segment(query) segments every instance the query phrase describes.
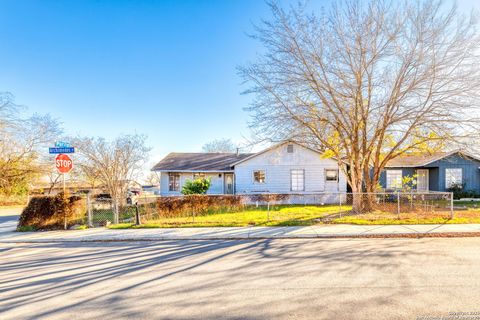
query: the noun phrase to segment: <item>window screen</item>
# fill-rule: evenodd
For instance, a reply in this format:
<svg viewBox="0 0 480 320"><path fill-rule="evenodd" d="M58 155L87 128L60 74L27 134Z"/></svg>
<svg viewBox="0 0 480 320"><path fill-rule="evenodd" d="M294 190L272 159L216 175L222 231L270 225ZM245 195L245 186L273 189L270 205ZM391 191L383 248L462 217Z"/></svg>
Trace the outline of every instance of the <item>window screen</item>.
<svg viewBox="0 0 480 320"><path fill-rule="evenodd" d="M169 176L169 191L179 191L180 187L180 174L178 173L170 173Z"/></svg>
<svg viewBox="0 0 480 320"><path fill-rule="evenodd" d="M387 189L401 189L402 187L402 170L388 170L387 169L386 174L387 186L386 184Z"/></svg>
<svg viewBox="0 0 480 320"><path fill-rule="evenodd" d="M302 169L292 169L291 172L291 191L304 191L304 170Z"/></svg>
<svg viewBox="0 0 480 320"><path fill-rule="evenodd" d="M338 181L338 170L334 169L326 169L325 172L325 180L328 181Z"/></svg>
<svg viewBox="0 0 480 320"><path fill-rule="evenodd" d="M253 170L253 175L254 183L265 183L265 171L263 170L255 170L254 172Z"/></svg>
<svg viewBox="0 0 480 320"><path fill-rule="evenodd" d="M462 169L460 168L446 168L445 171L446 184L446 188L450 188L455 185L458 186L462 186L463 182L462 175Z"/></svg>

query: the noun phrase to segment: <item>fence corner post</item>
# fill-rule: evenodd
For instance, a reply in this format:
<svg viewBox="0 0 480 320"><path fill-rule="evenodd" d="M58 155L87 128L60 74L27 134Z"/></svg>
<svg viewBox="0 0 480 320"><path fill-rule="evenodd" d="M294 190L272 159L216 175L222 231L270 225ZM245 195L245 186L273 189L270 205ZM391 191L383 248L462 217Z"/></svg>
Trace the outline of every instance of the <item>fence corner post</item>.
<svg viewBox="0 0 480 320"><path fill-rule="evenodd" d="M451 219L455 218L454 217L454 195L452 191L450 194L451 198L450 196L450 211Z"/></svg>
<svg viewBox="0 0 480 320"><path fill-rule="evenodd" d="M88 191L86 200L87 202L87 218L88 216L87 224L89 228L93 227L92 214L92 208L90 192L89 193Z"/></svg>

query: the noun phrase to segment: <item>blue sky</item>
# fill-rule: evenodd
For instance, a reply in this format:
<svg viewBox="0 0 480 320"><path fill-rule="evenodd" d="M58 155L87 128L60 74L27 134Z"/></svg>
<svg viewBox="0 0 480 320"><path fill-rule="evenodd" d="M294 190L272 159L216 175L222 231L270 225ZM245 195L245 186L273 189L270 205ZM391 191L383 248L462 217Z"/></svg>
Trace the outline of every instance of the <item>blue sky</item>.
<svg viewBox="0 0 480 320"><path fill-rule="evenodd" d="M217 138L229 138L237 142L249 134L247 127L248 114L241 109L249 104L251 97L242 95L241 79L236 75L236 67L254 58L261 49L258 43L247 36L252 30L252 24L270 16L267 5L262 0L119 1L56 1L0 0L0 91L9 91L15 95L17 103L28 106L29 112L49 113L63 122L66 133L99 136L111 138L121 133L143 133L148 135L148 144L153 147L150 161L154 162L170 151L199 151L204 143ZM461 9L468 11L478 0L463 0L458 2Z"/></svg>

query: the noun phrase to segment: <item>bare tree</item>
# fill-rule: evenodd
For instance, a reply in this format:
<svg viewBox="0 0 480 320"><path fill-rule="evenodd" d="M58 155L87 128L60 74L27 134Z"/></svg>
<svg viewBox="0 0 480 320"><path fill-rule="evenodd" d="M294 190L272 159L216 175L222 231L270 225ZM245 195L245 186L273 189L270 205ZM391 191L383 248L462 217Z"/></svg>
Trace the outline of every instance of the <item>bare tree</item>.
<svg viewBox="0 0 480 320"><path fill-rule="evenodd" d="M203 152L212 153L229 153L236 152L236 145L230 140L232 139L217 139L205 144L204 144L202 148Z"/></svg>
<svg viewBox="0 0 480 320"><path fill-rule="evenodd" d="M150 148L146 146L146 136L137 134L133 135L123 135L109 142L102 138L77 138L72 140L77 149L80 162L85 174L95 173L101 182L110 194L115 204L115 223L118 223L118 205L124 200L129 184L137 180L141 172L142 167L147 159Z"/></svg>
<svg viewBox="0 0 480 320"><path fill-rule="evenodd" d="M390 160L403 155L418 152L431 152L440 148L458 146L473 134L478 133L480 80L479 35L475 28L477 24L475 16L465 17L457 13L456 7L444 8L441 1L429 0L416 2L372 0L368 2L351 0L339 5L334 4L328 12L319 16L308 12L304 5L285 10L274 3L270 4L274 19L257 26L255 37L265 46L265 53L256 62L240 68L240 74L251 86L247 93L255 93L255 100L248 109L252 114L251 127L259 137L274 140L292 139L325 150L325 156L343 160L348 166L341 166L354 193L376 191L381 171ZM354 200L354 211L370 210L370 203L357 196Z"/></svg>
<svg viewBox="0 0 480 320"><path fill-rule="evenodd" d="M48 143L52 143L61 132L60 126L59 122L48 115L39 115L35 114L29 117L22 117L22 107L14 103L13 95L9 93L0 93L0 192L8 194L22 192L28 189L29 185L34 178L42 173L42 166L40 160Z"/></svg>
<svg viewBox="0 0 480 320"><path fill-rule="evenodd" d="M159 175L155 172L150 172L147 176L145 180L145 183L151 186L158 186L160 183Z"/></svg>

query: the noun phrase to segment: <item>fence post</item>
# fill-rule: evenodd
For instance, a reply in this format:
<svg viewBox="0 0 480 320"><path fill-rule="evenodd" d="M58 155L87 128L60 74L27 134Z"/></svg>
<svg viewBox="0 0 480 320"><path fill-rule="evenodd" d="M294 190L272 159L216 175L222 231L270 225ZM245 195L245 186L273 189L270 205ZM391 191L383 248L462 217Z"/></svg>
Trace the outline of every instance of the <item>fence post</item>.
<svg viewBox="0 0 480 320"><path fill-rule="evenodd" d="M113 206L114 204L114 224L118 224L119 222L119 212L118 199L115 197L113 201L114 201Z"/></svg>
<svg viewBox="0 0 480 320"><path fill-rule="evenodd" d="M400 193L401 192L397 191L397 213L399 216L400 212Z"/></svg>
<svg viewBox="0 0 480 320"><path fill-rule="evenodd" d="M267 200L267 222L269 222L270 218L269 216L270 212L270 202L271 201Z"/></svg>
<svg viewBox="0 0 480 320"><path fill-rule="evenodd" d="M141 224L140 219L139 211L138 207L138 203L135 203L135 207L136 219L136 224L137 226Z"/></svg>
<svg viewBox="0 0 480 320"><path fill-rule="evenodd" d="M93 227L92 214L92 209L90 193L89 191L87 194L87 209L88 219L87 223L88 227Z"/></svg>
<svg viewBox="0 0 480 320"><path fill-rule="evenodd" d="M454 195L452 191L450 194L451 195L450 202L450 209L451 219L455 218L454 217L454 209L453 211L454 203Z"/></svg>
<svg viewBox="0 0 480 320"><path fill-rule="evenodd" d="M342 201L341 196L343 196L339 193L338 195L339 199L339 213L341 219L342 216Z"/></svg>

